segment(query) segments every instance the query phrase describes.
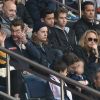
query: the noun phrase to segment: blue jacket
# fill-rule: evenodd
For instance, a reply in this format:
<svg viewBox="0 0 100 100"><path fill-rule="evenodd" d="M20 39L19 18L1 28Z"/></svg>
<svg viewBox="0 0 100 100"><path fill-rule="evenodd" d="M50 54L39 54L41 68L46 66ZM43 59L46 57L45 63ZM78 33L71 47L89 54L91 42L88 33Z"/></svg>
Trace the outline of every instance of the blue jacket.
<svg viewBox="0 0 100 100"><path fill-rule="evenodd" d="M59 50L52 49L52 48L47 45L43 45L43 48L38 44L34 42L30 41L26 44L26 49L28 54L29 54L30 59L31 59L45 66L49 67L50 65L51 64L52 64L55 59L55 58L58 59L56 57L60 56L59 51L58 53Z"/></svg>
<svg viewBox="0 0 100 100"><path fill-rule="evenodd" d="M50 68L50 64L51 66L55 61L55 60L61 56L62 56L59 52L59 50L58 50L53 49L47 45L43 45L43 48L38 44L34 42L30 41L26 44L26 48L28 55L29 53L29 58L34 61L38 62L38 63L43 65L49 68Z"/></svg>

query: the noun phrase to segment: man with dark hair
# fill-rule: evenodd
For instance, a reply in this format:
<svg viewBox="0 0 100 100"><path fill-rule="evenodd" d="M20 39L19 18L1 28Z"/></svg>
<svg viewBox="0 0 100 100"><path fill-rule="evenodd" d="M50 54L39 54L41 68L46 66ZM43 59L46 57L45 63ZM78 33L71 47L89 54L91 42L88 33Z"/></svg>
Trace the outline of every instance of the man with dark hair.
<svg viewBox="0 0 100 100"><path fill-rule="evenodd" d="M54 11L53 11L49 9L46 9L42 11L41 14L41 21L45 23L48 27L53 27L54 25Z"/></svg>
<svg viewBox="0 0 100 100"><path fill-rule="evenodd" d="M73 50L73 46L76 45L76 41L74 31L72 30L68 27L66 27L67 21L67 10L64 8L59 8L55 14L55 24L56 22L55 26L51 29L51 34L49 36L49 44L54 48L62 50L63 52L68 51L72 51Z"/></svg>
<svg viewBox="0 0 100 100"><path fill-rule="evenodd" d="M16 53L26 57L29 55L27 54L25 45L22 43L23 39L23 35L25 38L26 36L24 28L24 22L20 19L16 19L14 20L13 20L10 27L11 29L11 36L6 39L5 42L5 48L6 48ZM12 92L11 90L13 96L17 97L17 98L21 97L21 93L22 79L21 73L23 73L23 71L28 70L29 67L28 64L21 60L16 58L17 57L10 56L10 65L13 66L14 66L15 70L13 71L11 71L11 83L12 89L11 87Z"/></svg>
<svg viewBox="0 0 100 100"><path fill-rule="evenodd" d="M86 1L82 3L82 18L75 23L74 28L77 40L78 41L79 41L81 37L84 33L85 31L91 29L97 31L99 31L100 29L100 24L95 21L95 7L93 2L89 1Z"/></svg>

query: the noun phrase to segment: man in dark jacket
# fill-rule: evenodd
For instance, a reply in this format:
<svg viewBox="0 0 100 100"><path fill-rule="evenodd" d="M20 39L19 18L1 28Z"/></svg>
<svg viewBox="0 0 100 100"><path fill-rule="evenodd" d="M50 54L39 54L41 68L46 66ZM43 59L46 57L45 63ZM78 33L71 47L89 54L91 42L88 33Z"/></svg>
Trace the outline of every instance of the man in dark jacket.
<svg viewBox="0 0 100 100"><path fill-rule="evenodd" d="M97 31L99 31L100 29L100 23L97 23L95 20L95 7L93 2L89 1L85 1L82 5L82 14L83 12L82 18L75 23L74 28L77 40L78 41L79 41L81 37L85 32L87 30L91 29Z"/></svg>
<svg viewBox="0 0 100 100"><path fill-rule="evenodd" d="M28 0L26 3L26 7L30 14L32 18L34 23L37 23L35 22L40 21L40 12L44 10L45 8L55 11L56 9L56 5L54 1L52 0Z"/></svg>
<svg viewBox="0 0 100 100"><path fill-rule="evenodd" d="M44 23L40 22L36 24L35 23L34 32L32 36L32 41L27 41L27 38L26 41L23 41L24 45L25 44L27 52L28 52L29 56L30 59L37 62L38 63L47 67L50 68L51 66L55 61L57 59L63 55L61 51L56 49L52 49L47 43L48 29L46 25ZM38 71L39 69L34 68ZM46 72L41 72L44 73Z"/></svg>
<svg viewBox="0 0 100 100"><path fill-rule="evenodd" d="M73 30L72 30L68 27L66 27L67 21L66 16L67 18L67 12L65 8L62 8L58 9L55 15L56 22L56 26L55 24L54 28L51 29L51 34L49 36L49 44L54 48L62 50L63 52L68 51L72 51L74 46L75 44L76 46L76 40L75 35Z"/></svg>
<svg viewBox="0 0 100 100"><path fill-rule="evenodd" d="M19 19L16 19L12 21L11 26L11 36L6 39L5 42L5 48L9 49L10 50L23 56L27 57L27 54L26 49L24 44L22 44L22 37L23 35L27 36L26 35L24 32L24 25L23 21ZM11 89L12 95L18 98L19 98L21 93L22 79L21 73L26 70L28 70L28 66L29 68L28 64L21 60L15 57L11 56L10 57L10 65L13 66L14 66L15 70L11 72L11 87L12 87Z"/></svg>

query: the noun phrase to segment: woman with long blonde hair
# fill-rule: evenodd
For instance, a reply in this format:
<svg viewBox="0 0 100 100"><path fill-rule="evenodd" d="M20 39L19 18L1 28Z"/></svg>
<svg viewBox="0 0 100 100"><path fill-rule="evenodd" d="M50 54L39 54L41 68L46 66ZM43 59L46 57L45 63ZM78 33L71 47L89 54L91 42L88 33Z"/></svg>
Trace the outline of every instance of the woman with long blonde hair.
<svg viewBox="0 0 100 100"><path fill-rule="evenodd" d="M99 41L99 37L97 32L93 30L87 30L83 35L80 40L79 42L79 46L75 48L74 53L78 56L84 60L85 64L85 72L90 79L92 77L89 75L92 75L98 67L99 65L100 67L100 52Z"/></svg>
<svg viewBox="0 0 100 100"><path fill-rule="evenodd" d="M99 37L97 32L93 30L87 30L83 35L80 40L79 42L79 46L77 50L76 48L74 52L76 53L76 54L84 59L86 63L94 63L92 62L98 63L99 61Z"/></svg>

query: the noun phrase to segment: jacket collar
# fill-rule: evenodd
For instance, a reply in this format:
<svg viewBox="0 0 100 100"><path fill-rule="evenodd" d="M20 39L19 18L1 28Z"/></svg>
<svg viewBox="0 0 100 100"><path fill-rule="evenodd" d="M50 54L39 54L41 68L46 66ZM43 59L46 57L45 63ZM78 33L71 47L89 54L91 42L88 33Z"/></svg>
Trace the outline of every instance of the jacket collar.
<svg viewBox="0 0 100 100"><path fill-rule="evenodd" d="M69 27L64 27L64 30L62 29L57 25L54 26L54 27L63 31L66 31L68 34L70 29Z"/></svg>

